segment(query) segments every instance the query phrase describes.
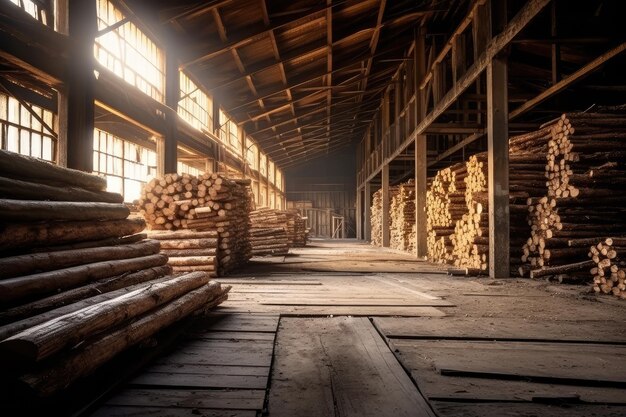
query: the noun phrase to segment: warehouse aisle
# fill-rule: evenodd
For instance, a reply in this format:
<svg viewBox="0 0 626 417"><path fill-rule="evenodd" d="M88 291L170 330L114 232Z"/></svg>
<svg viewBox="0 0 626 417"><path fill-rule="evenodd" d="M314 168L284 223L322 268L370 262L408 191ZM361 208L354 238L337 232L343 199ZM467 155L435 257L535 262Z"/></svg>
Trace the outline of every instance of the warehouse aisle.
<svg viewBox="0 0 626 417"><path fill-rule="evenodd" d="M447 268L414 259L407 255L351 241L315 241L308 247L294 250L286 257L255 258L248 268L220 281L233 286L229 301L195 326L169 355L159 358L99 409L95 415L239 416L435 416L474 417L495 415L618 416L626 414L626 324L623 305L607 298L599 302L581 295L582 287L553 286L543 281L480 279L447 275Z"/></svg>

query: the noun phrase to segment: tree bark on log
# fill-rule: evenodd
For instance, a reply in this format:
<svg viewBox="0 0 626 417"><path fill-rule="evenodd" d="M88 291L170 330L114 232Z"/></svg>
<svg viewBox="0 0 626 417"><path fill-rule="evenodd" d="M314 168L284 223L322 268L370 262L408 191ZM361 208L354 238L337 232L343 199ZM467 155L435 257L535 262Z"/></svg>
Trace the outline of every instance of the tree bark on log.
<svg viewBox="0 0 626 417"><path fill-rule="evenodd" d="M101 239L131 235L142 231L145 227L145 220L138 218L121 220L101 221L38 223L19 223L0 225L0 252L10 249L37 246L49 246L55 244L60 244Z"/></svg>
<svg viewBox="0 0 626 417"><path fill-rule="evenodd" d="M3 221L7 220L28 221L81 220L114 220L125 219L130 215L130 210L124 204L118 204L91 202L71 202L18 200L0 199L0 217Z"/></svg>
<svg viewBox="0 0 626 417"><path fill-rule="evenodd" d="M45 181L54 181L65 185L74 186L100 191L106 189L107 183L105 178L72 169L62 167L46 161L36 158L15 153L10 151L0 150L0 174L16 178L30 178Z"/></svg>
<svg viewBox="0 0 626 417"><path fill-rule="evenodd" d="M161 266L110 279L103 285L97 286L98 289L103 288L102 292L95 290L96 286L85 286L79 288L80 292L72 290L65 293L74 293L75 297L66 299L64 303L46 304L41 300L31 305L21 306L14 310L10 310L6 313L15 313L20 308L22 316L12 315L12 320L18 319L0 327L0 341L12 336L24 330L95 304L112 299L144 287L148 281L152 283L158 283L171 279L172 268L168 266ZM110 283L116 283L115 280L124 285L106 285ZM3 314L2 318L8 316Z"/></svg>
<svg viewBox="0 0 626 417"><path fill-rule="evenodd" d="M5 323L33 316L86 299L88 300L97 296L136 285L145 282L154 280L172 273L172 267L166 264L164 265L148 268L132 273L126 273L117 276L104 278L90 284L75 288L35 301L0 312L0 323Z"/></svg>
<svg viewBox="0 0 626 417"><path fill-rule="evenodd" d="M105 247L101 247L29 254L4 258L0 258L0 279L3 279L60 269L92 263L113 260L134 258L159 253L160 245L158 241L152 240L148 240L135 244Z"/></svg>
<svg viewBox="0 0 626 417"><path fill-rule="evenodd" d="M94 372L98 368L124 350L135 345L165 328L199 310L214 307L227 299L228 286L223 291L218 282L212 282L207 285L193 291L162 307L134 322L66 356L48 367L21 377L21 381L33 392L42 397L48 397L72 384L79 379Z"/></svg>
<svg viewBox="0 0 626 417"><path fill-rule="evenodd" d="M163 265L167 262L167 256L159 254L142 257L102 262L84 265L21 277L5 279L0 281L0 305L13 304L26 299L44 295L54 291L68 289L82 284L91 281L114 276L127 272L132 272L152 267Z"/></svg>
<svg viewBox="0 0 626 417"><path fill-rule="evenodd" d="M123 203L123 196L119 194L105 191L92 191L76 187L59 187L3 177L0 176L0 194L5 198L32 200L74 201L79 202L92 202Z"/></svg>
<svg viewBox="0 0 626 417"><path fill-rule="evenodd" d="M5 360L21 362L38 362L66 348L70 348L90 337L94 337L109 328L113 328L200 287L209 282L209 277L201 272L188 274L159 283L153 284L147 284L142 288L92 306L86 307L82 309L43 323L28 329L0 342L0 356Z"/></svg>

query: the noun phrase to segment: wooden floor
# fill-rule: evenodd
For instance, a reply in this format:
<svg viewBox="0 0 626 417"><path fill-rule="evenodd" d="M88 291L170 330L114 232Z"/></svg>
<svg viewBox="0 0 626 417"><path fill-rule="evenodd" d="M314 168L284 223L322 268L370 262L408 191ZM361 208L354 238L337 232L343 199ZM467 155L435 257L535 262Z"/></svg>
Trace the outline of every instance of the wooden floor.
<svg viewBox="0 0 626 417"><path fill-rule="evenodd" d="M626 416L626 304L580 295L581 288L555 287L541 281L473 279L447 276L445 268L412 259L408 256L348 241L315 241L310 247L296 250L288 257L260 258L239 274L220 280L233 286L229 301L194 326L170 354L159 358L106 401L93 415L100 416L321 416Z"/></svg>

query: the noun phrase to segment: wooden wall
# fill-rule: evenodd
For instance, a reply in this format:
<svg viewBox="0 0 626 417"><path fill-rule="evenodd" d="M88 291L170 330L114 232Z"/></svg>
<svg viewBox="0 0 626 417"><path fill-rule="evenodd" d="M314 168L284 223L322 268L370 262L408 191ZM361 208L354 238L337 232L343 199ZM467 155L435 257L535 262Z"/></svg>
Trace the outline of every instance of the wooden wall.
<svg viewBox="0 0 626 417"><path fill-rule="evenodd" d="M306 164L287 170L286 176L287 184L287 202L309 202L306 209L301 210L303 215L309 217L307 224L311 229L311 236L332 237L332 213L343 216L346 224L346 237L355 238L356 220L356 191L355 164L355 153L353 148L348 151L334 156L328 156L314 160Z"/></svg>

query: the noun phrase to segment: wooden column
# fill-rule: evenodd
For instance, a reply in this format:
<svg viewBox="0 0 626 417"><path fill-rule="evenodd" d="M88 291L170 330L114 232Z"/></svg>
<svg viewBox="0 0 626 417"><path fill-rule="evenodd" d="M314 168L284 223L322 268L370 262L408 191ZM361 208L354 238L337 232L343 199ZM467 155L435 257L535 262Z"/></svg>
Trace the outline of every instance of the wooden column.
<svg viewBox="0 0 626 417"><path fill-rule="evenodd" d="M423 257L427 256L427 235L426 202L427 180L427 139L426 135L417 135L415 139L415 188L416 236L416 247L417 257ZM426 112L424 105L425 101L422 96L421 91L418 87L421 83L426 71L425 56L425 34L424 29L418 28L415 33L414 69L415 75L416 94L415 119L418 125L425 116Z"/></svg>
<svg viewBox="0 0 626 417"><path fill-rule="evenodd" d="M359 241L363 239L362 233L363 211L363 198L362 191L359 187L356 192L356 237Z"/></svg>
<svg viewBox="0 0 626 417"><path fill-rule="evenodd" d="M365 184L364 191L364 239L367 241L371 241L371 206L372 190L371 184L368 180Z"/></svg>
<svg viewBox="0 0 626 417"><path fill-rule="evenodd" d="M177 119L178 121L177 109L180 96L179 66L175 51L175 45L169 44L165 52L166 58L166 69L165 96L166 106L174 111L166 113L166 130L164 140L163 155L158 155L163 161L164 173L177 173Z"/></svg>
<svg viewBox="0 0 626 417"><path fill-rule="evenodd" d="M383 164L382 169L381 175L382 179L382 220L381 218L382 226L382 247L390 247L390 207L389 176L389 164Z"/></svg>
<svg viewBox="0 0 626 417"><path fill-rule="evenodd" d="M95 106L94 101L95 68L94 43L97 30L97 10L95 1L70 0L64 4L66 10L59 9L59 13L66 12L68 34L72 40L74 47L69 50L71 63L63 90L59 92L58 109L60 131L59 134L60 140L65 146L60 148L60 153L67 153L58 155L58 159L62 164L65 160L69 168L90 172L93 170L93 142Z"/></svg>
<svg viewBox="0 0 626 417"><path fill-rule="evenodd" d="M488 148L489 232L490 243L489 254L489 275L493 278L505 278L510 276L509 268L510 264L509 215L509 150L508 137L507 66L506 57L500 55L495 57L487 67L487 124ZM503 2L492 2L492 23L496 34L506 23L506 11Z"/></svg>

